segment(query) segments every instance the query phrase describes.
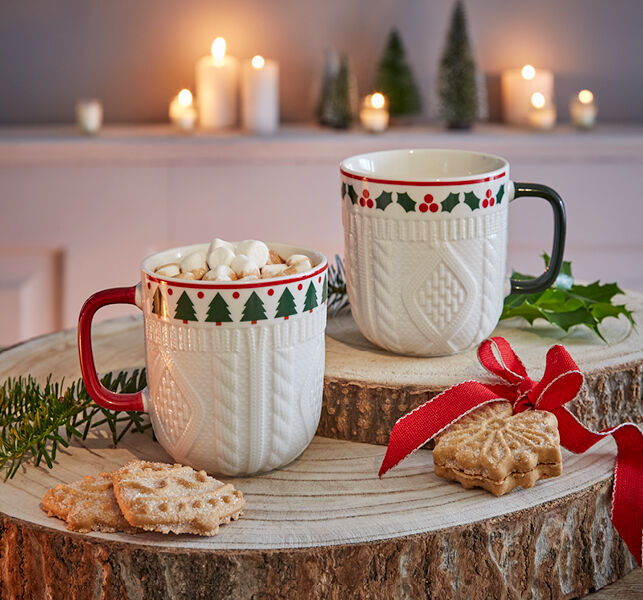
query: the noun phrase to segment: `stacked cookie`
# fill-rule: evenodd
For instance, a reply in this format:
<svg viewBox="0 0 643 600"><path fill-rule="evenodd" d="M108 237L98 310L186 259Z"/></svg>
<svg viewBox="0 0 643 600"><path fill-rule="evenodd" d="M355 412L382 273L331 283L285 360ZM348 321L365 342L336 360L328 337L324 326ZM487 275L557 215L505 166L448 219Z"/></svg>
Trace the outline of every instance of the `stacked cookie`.
<svg viewBox="0 0 643 600"><path fill-rule="evenodd" d="M155 272L162 276L180 279L218 281L243 281L292 275L311 269L312 265L310 257L300 254L294 254L284 258L273 250L269 249L265 243L257 240L247 240L237 243L229 242L216 238L210 245L207 252L193 252L182 258L180 262L166 264L158 267Z"/></svg>
<svg viewBox="0 0 643 600"><path fill-rule="evenodd" d="M190 467L180 465L133 460L114 472L100 473L97 477L87 476L82 480L68 484L60 484L47 491L42 501L43 508L48 514L66 521L68 530L83 532L95 531L136 533L142 530L166 533L188 533L209 536L216 534L220 524L239 519L246 502L242 492L209 476L203 471L196 471Z"/></svg>

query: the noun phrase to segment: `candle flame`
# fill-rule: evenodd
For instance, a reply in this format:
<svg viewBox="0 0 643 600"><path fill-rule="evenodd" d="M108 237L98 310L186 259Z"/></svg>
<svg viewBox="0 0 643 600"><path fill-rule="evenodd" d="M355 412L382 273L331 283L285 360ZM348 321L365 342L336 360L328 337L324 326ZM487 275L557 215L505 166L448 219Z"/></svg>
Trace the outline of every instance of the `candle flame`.
<svg viewBox="0 0 643 600"><path fill-rule="evenodd" d="M385 99L384 95L378 92L375 93L371 95L371 104L374 108L379 109L383 107L385 103Z"/></svg>
<svg viewBox="0 0 643 600"><path fill-rule="evenodd" d="M178 102L181 106L186 107L191 106L193 99L192 93L187 89L183 89L179 92L178 97Z"/></svg>
<svg viewBox="0 0 643 600"><path fill-rule="evenodd" d="M211 51L214 58L217 63L222 63L225 56L226 50L226 43L225 39L221 37L217 37L213 42L211 47Z"/></svg>
<svg viewBox="0 0 643 600"><path fill-rule="evenodd" d="M533 107L539 109L544 107L546 102L545 97L542 93L538 92L536 92L532 94L531 99L531 103Z"/></svg>
<svg viewBox="0 0 643 600"><path fill-rule="evenodd" d="M531 65L528 64L523 67L521 71L522 77L526 80L530 80L534 79L536 73L535 68Z"/></svg>
<svg viewBox="0 0 643 600"><path fill-rule="evenodd" d="M253 67L256 69L260 69L264 67L265 61L263 57L259 55L257 55L253 57L251 62Z"/></svg>
<svg viewBox="0 0 643 600"><path fill-rule="evenodd" d="M579 101L583 104L588 104L592 102L593 102L594 96L592 92L590 90L584 89L579 92L578 97Z"/></svg>

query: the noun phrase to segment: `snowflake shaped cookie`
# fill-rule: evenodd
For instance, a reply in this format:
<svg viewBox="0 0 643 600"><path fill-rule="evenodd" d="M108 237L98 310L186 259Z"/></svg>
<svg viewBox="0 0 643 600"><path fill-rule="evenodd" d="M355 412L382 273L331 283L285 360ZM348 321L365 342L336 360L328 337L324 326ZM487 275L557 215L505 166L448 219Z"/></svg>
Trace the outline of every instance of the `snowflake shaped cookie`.
<svg viewBox="0 0 643 600"><path fill-rule="evenodd" d="M556 416L547 411L531 410L512 415L512 405L507 402L495 402L484 406L466 415L436 438L436 445L433 452L435 475L460 482L466 488L481 487L497 496L504 494L516 487L530 488L537 480L561 475L562 469L562 460Z"/></svg>

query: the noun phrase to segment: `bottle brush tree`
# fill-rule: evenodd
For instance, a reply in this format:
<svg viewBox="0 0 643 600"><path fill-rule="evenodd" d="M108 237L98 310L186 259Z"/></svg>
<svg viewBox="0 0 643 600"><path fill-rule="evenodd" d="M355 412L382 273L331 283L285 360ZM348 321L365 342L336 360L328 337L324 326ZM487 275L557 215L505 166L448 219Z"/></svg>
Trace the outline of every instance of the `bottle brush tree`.
<svg viewBox="0 0 643 600"><path fill-rule="evenodd" d="M388 41L377 68L375 82L376 91L381 92L387 96L389 101L389 110L391 117L395 118L417 114L422 110L421 96L412 71L406 57L406 53L399 34L396 30L392 30L389 36Z"/></svg>
<svg viewBox="0 0 643 600"><path fill-rule="evenodd" d="M328 91L321 107L320 118L321 123L338 129L347 128L352 124L355 116L357 101L357 89L356 82L351 70L347 56L343 55L340 60L339 67L336 75L330 84Z"/></svg>
<svg viewBox="0 0 643 600"><path fill-rule="evenodd" d="M478 97L476 77L476 68L473 53L468 35L465 11L462 0L457 0L452 16L445 47L440 62L438 88L440 103L441 115L451 129L466 129L471 127L478 115Z"/></svg>

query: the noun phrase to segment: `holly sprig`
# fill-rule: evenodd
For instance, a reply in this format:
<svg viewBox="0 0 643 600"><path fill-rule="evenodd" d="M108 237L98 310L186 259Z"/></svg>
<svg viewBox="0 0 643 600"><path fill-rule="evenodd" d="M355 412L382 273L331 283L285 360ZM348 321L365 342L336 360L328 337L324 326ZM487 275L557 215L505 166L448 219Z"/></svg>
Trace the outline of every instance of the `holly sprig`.
<svg viewBox="0 0 643 600"><path fill-rule="evenodd" d="M536 319L541 318L566 332L575 325L583 325L594 331L601 340L607 343L598 326L606 317L618 317L622 315L635 327L635 322L632 312L623 304L613 304L614 296L624 293L616 283L602 284L598 281L586 285L574 284L570 261L564 261L554 285L542 292L531 294L511 294L505 298L501 320L518 317L527 320L531 326ZM336 255L336 266L329 266L329 306L335 314L349 305L346 289L345 269L341 258ZM511 276L516 279L530 279L534 277L514 271ZM548 254L542 254L547 268L550 260Z"/></svg>
<svg viewBox="0 0 643 600"><path fill-rule="evenodd" d="M43 386L31 376L7 379L0 387L0 471L5 470L5 479L10 479L15 475L22 463L31 460L37 466L44 462L51 469L59 447L68 447L74 437L84 441L92 429L105 424L111 435L113 444L117 445L128 431L143 432L151 426L147 415L139 412L118 412L103 408L93 402L81 378L64 389L64 382L52 382L51 374ZM131 393L141 390L146 384L146 369L137 369L129 373L123 371L114 376L110 373L104 376L101 381L106 388L114 392Z"/></svg>
<svg viewBox="0 0 643 600"><path fill-rule="evenodd" d="M635 327L635 322L632 312L623 304L613 304L613 297L624 293L616 283L601 284L598 280L585 286L573 282L571 262L564 261L555 283L545 291L533 294L510 294L505 299L501 320L517 317L525 319L532 325L536 319L541 318L567 332L572 326L580 325L588 327L602 340L607 343L598 326L606 317L618 317L622 315ZM532 275L527 275L514 271L511 276L516 279L532 279ZM550 257L546 253L542 255L547 268L549 265Z"/></svg>

